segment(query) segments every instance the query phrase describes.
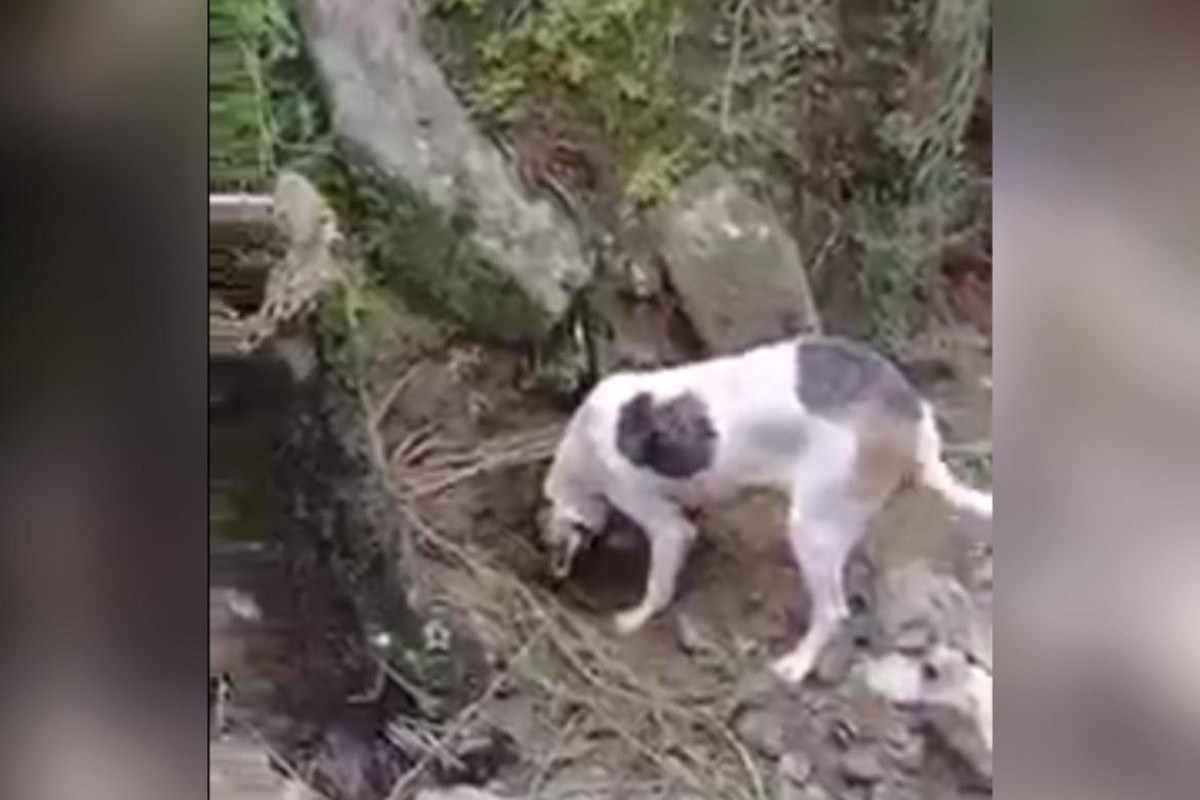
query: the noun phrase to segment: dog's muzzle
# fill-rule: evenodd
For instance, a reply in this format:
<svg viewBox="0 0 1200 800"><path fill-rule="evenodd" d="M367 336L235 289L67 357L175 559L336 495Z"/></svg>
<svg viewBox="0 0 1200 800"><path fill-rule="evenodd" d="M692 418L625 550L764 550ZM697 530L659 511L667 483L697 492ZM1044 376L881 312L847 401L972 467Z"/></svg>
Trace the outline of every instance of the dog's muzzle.
<svg viewBox="0 0 1200 800"><path fill-rule="evenodd" d="M565 543L553 547L550 552L549 567L551 576L557 580L565 580L569 575L573 564L576 546Z"/></svg>
<svg viewBox="0 0 1200 800"><path fill-rule="evenodd" d="M589 546L592 537L589 533L575 526L571 526L570 530L547 543L546 548L549 560L549 570L553 578L557 580L563 580L568 577L573 567L574 562L579 552Z"/></svg>

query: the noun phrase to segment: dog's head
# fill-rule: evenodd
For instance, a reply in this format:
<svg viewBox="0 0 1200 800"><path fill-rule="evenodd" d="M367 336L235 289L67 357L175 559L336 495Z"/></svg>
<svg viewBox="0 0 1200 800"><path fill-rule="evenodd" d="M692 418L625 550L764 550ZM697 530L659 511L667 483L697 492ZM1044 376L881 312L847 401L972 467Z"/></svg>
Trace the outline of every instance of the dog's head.
<svg viewBox="0 0 1200 800"><path fill-rule="evenodd" d="M576 556L581 550L590 546L595 537L595 532L577 516L555 504L543 503L536 513L536 526L540 544L548 555L550 573L557 580L563 580L569 575Z"/></svg>

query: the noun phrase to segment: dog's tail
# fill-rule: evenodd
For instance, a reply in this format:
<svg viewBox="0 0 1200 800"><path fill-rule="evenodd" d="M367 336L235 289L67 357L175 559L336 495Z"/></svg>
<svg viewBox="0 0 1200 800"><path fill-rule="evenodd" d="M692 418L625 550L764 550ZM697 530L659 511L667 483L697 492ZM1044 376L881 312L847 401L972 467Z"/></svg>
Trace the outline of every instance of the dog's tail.
<svg viewBox="0 0 1200 800"><path fill-rule="evenodd" d="M916 464L915 476L918 482L934 490L956 508L972 512L988 519L992 518L993 501L991 494L973 488L959 481L951 472L942 459L942 441L936 425L933 409L928 402L922 402L922 417L919 425L915 456Z"/></svg>

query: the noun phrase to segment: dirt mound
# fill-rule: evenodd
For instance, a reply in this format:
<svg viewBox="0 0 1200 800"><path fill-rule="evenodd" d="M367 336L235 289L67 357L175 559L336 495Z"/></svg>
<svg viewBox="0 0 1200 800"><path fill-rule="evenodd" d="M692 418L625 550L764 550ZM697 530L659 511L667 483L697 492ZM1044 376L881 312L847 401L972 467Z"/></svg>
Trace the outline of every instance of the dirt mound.
<svg viewBox="0 0 1200 800"><path fill-rule="evenodd" d="M924 715L889 704L868 690L851 668L877 651L871 605L876 574L922 558L967 583L973 574L958 521L937 503L913 492L898 498L874 523L869 543L852 562L848 582L857 616L822 658L814 676L800 689L786 689L765 670L768 660L793 645L807 624L808 598L782 535L783 505L768 494L704 512L699 521L702 534L682 574L677 599L667 611L630 639L614 635L611 613L637 602L649 560L645 539L629 521L617 518L606 536L580 557L572 576L561 586L550 585L531 525L543 474L566 413L526 392L525 364L516 356L473 349L419 362L393 397L379 427L397 487L436 538L426 575L448 602L459 605L476 624L504 678L504 689L488 699L482 712L520 742L521 760L492 782L501 793L578 796L687 797L966 797L987 791L986 784L933 736Z"/></svg>

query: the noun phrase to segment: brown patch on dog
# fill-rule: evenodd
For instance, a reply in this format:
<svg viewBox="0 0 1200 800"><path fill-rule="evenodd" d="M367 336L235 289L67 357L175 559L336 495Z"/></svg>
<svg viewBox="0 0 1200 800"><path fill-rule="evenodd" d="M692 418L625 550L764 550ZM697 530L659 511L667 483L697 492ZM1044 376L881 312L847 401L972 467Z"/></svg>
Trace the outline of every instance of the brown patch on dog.
<svg viewBox="0 0 1200 800"><path fill-rule="evenodd" d="M831 337L801 339L797 344L797 397L812 414L831 415L842 413L857 405L872 404L903 418L916 420L921 418L920 397L896 367L882 356L864 346L848 340Z"/></svg>
<svg viewBox="0 0 1200 800"><path fill-rule="evenodd" d="M918 436L918 425L912 421L887 412L869 411L858 417L853 424L859 439L851 487L856 498L873 506L881 506L915 469L915 449Z"/></svg>
<svg viewBox="0 0 1200 800"><path fill-rule="evenodd" d="M715 456L718 435L709 416L706 404L695 393L685 392L669 400L656 404L649 393L641 392L626 403L619 409L616 436L616 449L634 465L647 468L662 476L675 479L689 478L709 467Z"/></svg>

